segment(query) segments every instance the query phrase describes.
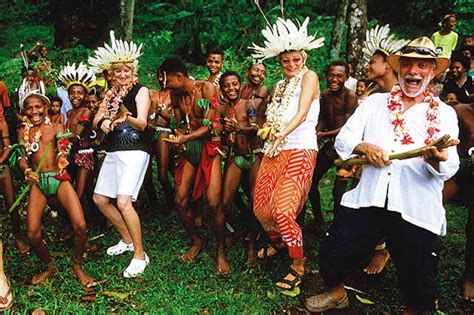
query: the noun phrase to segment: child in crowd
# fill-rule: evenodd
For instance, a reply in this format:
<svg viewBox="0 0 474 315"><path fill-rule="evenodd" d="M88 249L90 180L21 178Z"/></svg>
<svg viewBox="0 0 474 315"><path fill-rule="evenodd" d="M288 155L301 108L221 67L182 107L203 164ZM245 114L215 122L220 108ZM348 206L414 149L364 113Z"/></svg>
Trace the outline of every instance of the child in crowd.
<svg viewBox="0 0 474 315"><path fill-rule="evenodd" d="M50 98L51 104L48 113L52 123L59 123L64 126L64 118L62 112L61 114L62 100L60 97L54 96Z"/></svg>

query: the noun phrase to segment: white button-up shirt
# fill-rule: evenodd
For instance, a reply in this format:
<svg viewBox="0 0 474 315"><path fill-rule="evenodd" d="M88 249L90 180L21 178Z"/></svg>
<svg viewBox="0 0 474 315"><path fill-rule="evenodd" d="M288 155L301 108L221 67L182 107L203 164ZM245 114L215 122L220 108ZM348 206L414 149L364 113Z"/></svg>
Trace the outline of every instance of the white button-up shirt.
<svg viewBox="0 0 474 315"><path fill-rule="evenodd" d="M439 235L446 235L446 224L445 211L442 204L442 190L444 181L453 176L459 168L459 158L455 147L449 147L448 152L448 160L440 163L439 172L420 157L403 160L392 160L390 165L380 168L370 165L364 165L359 183L356 188L343 194L341 205L355 209L363 207L378 207L382 208L387 204L387 210L399 212L404 220ZM336 150L343 160L348 159L353 153L354 148L361 142L366 142L377 145L384 149L390 154L399 153L424 146L424 142L427 137L427 125L426 114L428 107L428 103L419 103L412 106L404 113L405 121L405 129L413 139L414 144L402 145L395 135L390 119L390 112L387 106L389 93L376 93L367 98L356 110L343 127L336 138L335 145ZM448 134L454 139L458 138L459 132L456 113L454 109L435 98L439 103L440 132L434 138Z"/></svg>

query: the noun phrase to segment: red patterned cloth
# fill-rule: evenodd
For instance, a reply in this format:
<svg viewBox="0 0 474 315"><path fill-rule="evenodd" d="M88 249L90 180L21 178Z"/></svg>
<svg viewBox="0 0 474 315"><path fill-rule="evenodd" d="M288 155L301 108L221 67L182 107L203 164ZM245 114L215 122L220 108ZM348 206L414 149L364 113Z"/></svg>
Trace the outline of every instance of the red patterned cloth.
<svg viewBox="0 0 474 315"><path fill-rule="evenodd" d="M253 205L255 215L269 236L272 242L277 242L282 240L288 245L289 255L292 258L303 258L303 238L300 226L296 223L296 218L301 211L306 200L312 181L312 177L316 162L316 150L292 149L294 150L284 150L275 157L271 159L265 156L261 163L256 182L255 193L255 199Z"/></svg>
<svg viewBox="0 0 474 315"><path fill-rule="evenodd" d="M94 157L93 153L76 153L74 156L74 162L77 166L82 167L83 167L87 170L93 170L94 166Z"/></svg>

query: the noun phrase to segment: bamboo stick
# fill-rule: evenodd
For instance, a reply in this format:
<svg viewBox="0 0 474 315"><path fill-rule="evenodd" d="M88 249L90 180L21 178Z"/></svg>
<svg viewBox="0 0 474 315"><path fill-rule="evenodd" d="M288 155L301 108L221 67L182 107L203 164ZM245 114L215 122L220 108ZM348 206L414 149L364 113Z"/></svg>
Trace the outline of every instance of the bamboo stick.
<svg viewBox="0 0 474 315"><path fill-rule="evenodd" d="M435 146L439 150L446 148L450 146L451 140L450 136L447 134L441 137L434 141L430 144L419 148L404 152L389 155L389 160L401 160L421 156L423 149L431 146ZM367 158L364 156L360 157L357 157L349 159L345 161L341 159L336 159L334 164L338 167L345 166L363 165L368 164Z"/></svg>

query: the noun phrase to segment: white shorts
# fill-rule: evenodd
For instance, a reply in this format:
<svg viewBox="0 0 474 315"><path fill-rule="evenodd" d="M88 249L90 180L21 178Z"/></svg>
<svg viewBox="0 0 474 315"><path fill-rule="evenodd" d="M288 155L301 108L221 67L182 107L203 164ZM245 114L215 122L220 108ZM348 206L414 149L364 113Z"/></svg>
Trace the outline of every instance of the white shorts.
<svg viewBox="0 0 474 315"><path fill-rule="evenodd" d="M132 196L132 201L136 201L145 176L149 161L149 154L143 151L136 150L127 151L107 152L98 177L94 193L115 199L119 195Z"/></svg>

